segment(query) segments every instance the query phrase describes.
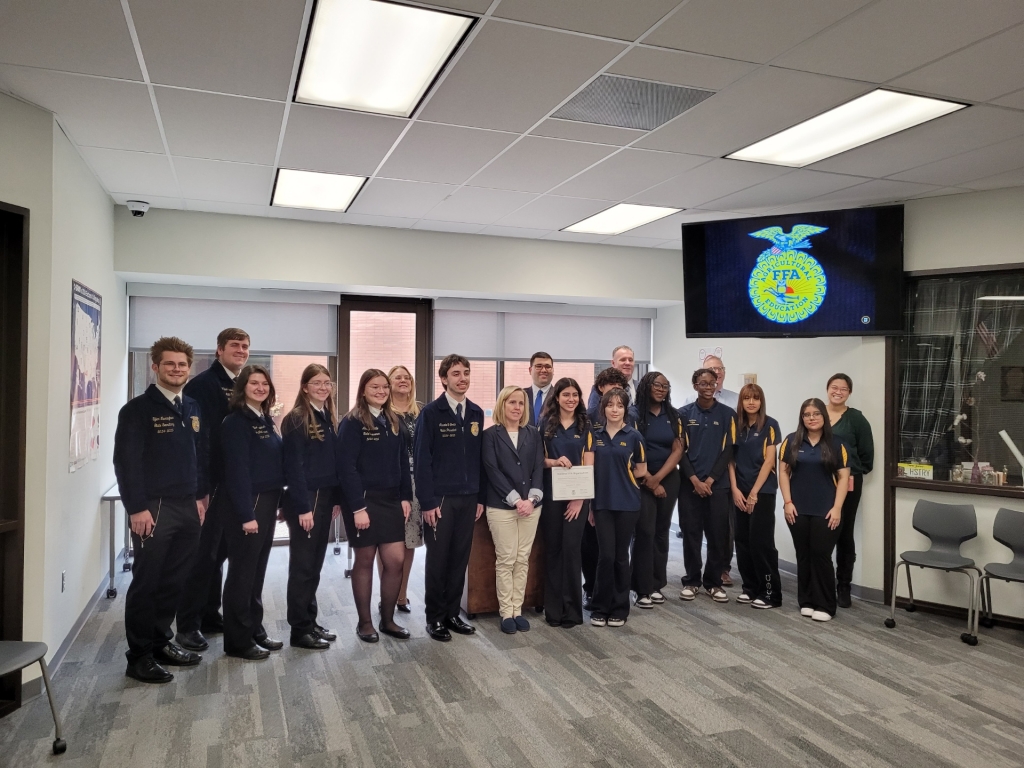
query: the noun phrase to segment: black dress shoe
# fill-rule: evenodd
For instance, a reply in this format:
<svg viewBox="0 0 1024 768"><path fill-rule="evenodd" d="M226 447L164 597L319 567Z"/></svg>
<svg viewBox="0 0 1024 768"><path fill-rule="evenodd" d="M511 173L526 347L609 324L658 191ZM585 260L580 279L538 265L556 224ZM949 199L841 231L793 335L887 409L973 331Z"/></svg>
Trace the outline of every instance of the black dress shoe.
<svg viewBox="0 0 1024 768"><path fill-rule="evenodd" d="M290 643L292 647L296 647L313 650L324 650L330 648L330 644L323 639L313 633L308 633L296 638L292 638Z"/></svg>
<svg viewBox="0 0 1024 768"><path fill-rule="evenodd" d="M182 648L172 643L168 643L166 646L154 651L153 658L158 662L165 665L178 666L193 666L198 665L201 661L203 657L199 654Z"/></svg>
<svg viewBox="0 0 1024 768"><path fill-rule="evenodd" d="M476 633L476 628L463 620L458 616L448 617L443 624L450 630L459 634L466 635L470 635Z"/></svg>
<svg viewBox="0 0 1024 768"><path fill-rule="evenodd" d="M276 651L281 649L285 644L281 641L272 639L266 634L261 634L263 635L254 636L254 641L260 646L270 651Z"/></svg>
<svg viewBox="0 0 1024 768"><path fill-rule="evenodd" d="M360 633L357 626L356 633L358 638L362 641L368 643L377 643L379 640L379 636L376 631L372 631L366 634Z"/></svg>
<svg viewBox="0 0 1024 768"><path fill-rule="evenodd" d="M233 652L235 651L226 651L226 655L237 658L254 661L269 659L270 653L267 649L258 645L254 645L243 651Z"/></svg>
<svg viewBox="0 0 1024 768"><path fill-rule="evenodd" d="M396 608L399 612L406 613L411 613L411 601L407 601L405 604L399 603L396 604Z"/></svg>
<svg viewBox="0 0 1024 768"><path fill-rule="evenodd" d="M161 666L150 656L146 656L133 663L128 663L125 675L143 683L156 684L167 683L173 681L173 675Z"/></svg>
<svg viewBox="0 0 1024 768"><path fill-rule="evenodd" d="M331 643L337 639L337 635L328 629L323 627L318 624L314 624L314 627L311 633L318 638Z"/></svg>
<svg viewBox="0 0 1024 768"><path fill-rule="evenodd" d="M584 597L582 606L584 610L589 611L593 611L592 597L590 594L584 593Z"/></svg>
<svg viewBox="0 0 1024 768"><path fill-rule="evenodd" d="M839 584L837 588L837 605L841 608L852 608L851 591L851 584Z"/></svg>
<svg viewBox="0 0 1024 768"><path fill-rule="evenodd" d="M209 643L203 635L201 631L196 630L189 632L180 632L176 634L175 638L178 644L184 648L193 651L200 651L205 650L209 647Z"/></svg>
<svg viewBox="0 0 1024 768"><path fill-rule="evenodd" d="M201 623L201 632L206 635L213 634L220 634L224 632L224 623L223 618L218 614L207 618L204 618Z"/></svg>
<svg viewBox="0 0 1024 768"><path fill-rule="evenodd" d="M380 632L396 639L405 640L410 638L410 632L406 629L397 625L396 624L397 629L389 629L382 620L378 626Z"/></svg>
<svg viewBox="0 0 1024 768"><path fill-rule="evenodd" d="M432 639L443 642L447 642L451 640L451 635L444 622L434 622L426 624L426 629L428 634Z"/></svg>

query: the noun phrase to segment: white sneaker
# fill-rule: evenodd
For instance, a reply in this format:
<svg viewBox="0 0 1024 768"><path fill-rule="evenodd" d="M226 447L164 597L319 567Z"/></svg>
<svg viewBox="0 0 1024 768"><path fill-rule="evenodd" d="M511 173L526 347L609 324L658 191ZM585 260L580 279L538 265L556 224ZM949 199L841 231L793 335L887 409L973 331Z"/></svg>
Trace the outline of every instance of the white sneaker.
<svg viewBox="0 0 1024 768"><path fill-rule="evenodd" d="M650 596L642 595L637 597L635 604L638 608L645 609L653 609L654 605Z"/></svg>
<svg viewBox="0 0 1024 768"><path fill-rule="evenodd" d="M661 592L656 590L650 596L651 602L655 604L661 604L665 602L665 597Z"/></svg>
<svg viewBox="0 0 1024 768"><path fill-rule="evenodd" d="M598 627L604 627L608 624L607 619L595 616L591 616L590 622L593 626Z"/></svg>
<svg viewBox="0 0 1024 768"><path fill-rule="evenodd" d="M622 627L626 622L626 620L622 618L608 618L607 621L607 627Z"/></svg>
<svg viewBox="0 0 1024 768"><path fill-rule="evenodd" d="M724 589L720 587L713 587L706 590L707 594L711 597L713 601L720 603L727 603L729 599L728 595Z"/></svg>
<svg viewBox="0 0 1024 768"><path fill-rule="evenodd" d="M776 606L774 606L759 598L751 601L751 607L758 609L770 609Z"/></svg>
<svg viewBox="0 0 1024 768"><path fill-rule="evenodd" d="M748 604L753 602L753 598L749 595L745 593L741 593L737 598L737 602L741 604Z"/></svg>
<svg viewBox="0 0 1024 768"><path fill-rule="evenodd" d="M813 611L811 616L812 620L821 622L825 622L830 621L833 617L826 612L822 611Z"/></svg>
<svg viewBox="0 0 1024 768"><path fill-rule="evenodd" d="M680 599L686 601L690 601L694 600L696 596L698 591L696 587L688 586L684 586L679 595Z"/></svg>
<svg viewBox="0 0 1024 768"><path fill-rule="evenodd" d="M812 617L815 612L813 608L807 607L801 607L800 612L801 616L806 617Z"/></svg>

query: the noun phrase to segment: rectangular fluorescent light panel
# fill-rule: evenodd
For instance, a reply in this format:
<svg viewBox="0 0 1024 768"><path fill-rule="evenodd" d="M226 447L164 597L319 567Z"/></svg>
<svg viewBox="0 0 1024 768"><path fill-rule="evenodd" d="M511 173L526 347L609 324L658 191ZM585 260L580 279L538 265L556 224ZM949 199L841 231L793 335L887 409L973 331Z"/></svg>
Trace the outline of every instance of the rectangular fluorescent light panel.
<svg viewBox="0 0 1024 768"><path fill-rule="evenodd" d="M279 207L288 207L332 211L345 211L349 206L367 178L363 177L286 169L279 169L271 205Z"/></svg>
<svg viewBox="0 0 1024 768"><path fill-rule="evenodd" d="M680 209L631 204L619 204L561 230L567 232L608 235L616 235L652 222L682 210Z"/></svg>
<svg viewBox="0 0 1024 768"><path fill-rule="evenodd" d="M296 101L402 117L409 117L424 94L473 23L473 19L459 15L375 0L318 0L296 94Z"/></svg>
<svg viewBox="0 0 1024 768"><path fill-rule="evenodd" d="M978 297L977 301L994 301L998 302L1013 301L1024 301L1024 296L1016 296L1009 295L1005 296L986 296Z"/></svg>
<svg viewBox="0 0 1024 768"><path fill-rule="evenodd" d="M726 157L732 159L795 167L802 167L962 109L967 105L878 89L731 154Z"/></svg>

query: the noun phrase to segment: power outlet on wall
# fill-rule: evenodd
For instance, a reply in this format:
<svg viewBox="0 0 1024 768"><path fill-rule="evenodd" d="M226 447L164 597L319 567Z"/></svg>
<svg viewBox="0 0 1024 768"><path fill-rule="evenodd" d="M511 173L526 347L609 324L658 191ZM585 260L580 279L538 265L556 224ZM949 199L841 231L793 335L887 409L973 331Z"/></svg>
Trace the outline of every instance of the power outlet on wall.
<svg viewBox="0 0 1024 768"><path fill-rule="evenodd" d="M66 586L66 571L62 570L61 577L61 590L62 594L65 590Z"/></svg>

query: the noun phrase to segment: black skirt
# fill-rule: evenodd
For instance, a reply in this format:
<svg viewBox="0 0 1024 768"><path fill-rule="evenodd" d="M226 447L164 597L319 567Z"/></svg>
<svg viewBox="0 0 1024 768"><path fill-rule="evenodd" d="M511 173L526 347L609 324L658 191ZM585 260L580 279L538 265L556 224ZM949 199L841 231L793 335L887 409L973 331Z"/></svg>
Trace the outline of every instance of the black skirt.
<svg viewBox="0 0 1024 768"><path fill-rule="evenodd" d="M370 521L369 527L361 530L357 529L354 522L354 514L344 509L342 515L350 547L357 548L388 543L405 541L405 519L399 496L399 489L381 491L365 491L364 500Z"/></svg>

